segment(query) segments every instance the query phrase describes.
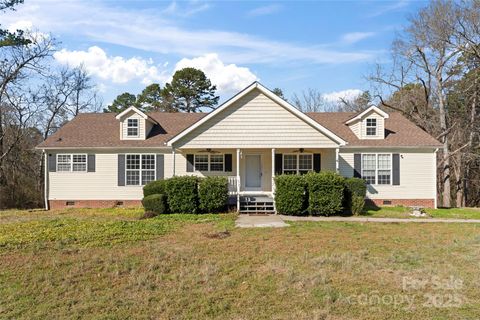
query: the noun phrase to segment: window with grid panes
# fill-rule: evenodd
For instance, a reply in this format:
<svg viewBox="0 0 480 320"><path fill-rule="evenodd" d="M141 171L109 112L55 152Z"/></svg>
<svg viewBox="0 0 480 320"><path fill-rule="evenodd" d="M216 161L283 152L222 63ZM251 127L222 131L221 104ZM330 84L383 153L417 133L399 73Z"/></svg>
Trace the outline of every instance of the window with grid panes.
<svg viewBox="0 0 480 320"><path fill-rule="evenodd" d="M366 135L369 136L376 136L377 128L377 119L373 118L367 118L366 121Z"/></svg>
<svg viewBox="0 0 480 320"><path fill-rule="evenodd" d="M370 184L375 184L376 170L376 155L374 154L363 154L362 157L362 176L365 181Z"/></svg>

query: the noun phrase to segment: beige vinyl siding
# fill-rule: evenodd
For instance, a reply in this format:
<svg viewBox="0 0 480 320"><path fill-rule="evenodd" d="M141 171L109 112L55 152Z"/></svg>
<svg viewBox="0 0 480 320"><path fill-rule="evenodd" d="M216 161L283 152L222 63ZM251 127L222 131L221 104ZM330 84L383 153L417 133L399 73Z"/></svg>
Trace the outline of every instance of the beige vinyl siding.
<svg viewBox="0 0 480 320"><path fill-rule="evenodd" d="M360 128L363 140L364 139L384 139L384 118L379 114L374 111L372 111L362 119ZM367 136L366 131L367 126L366 123L366 119L376 119L377 121L377 132L376 130L377 135L373 136Z"/></svg>
<svg viewBox="0 0 480 320"><path fill-rule="evenodd" d="M197 171L191 172L187 172L187 165L186 154L209 154L200 152L202 149L193 149L191 150L185 150L182 152L176 152L175 157L175 175L179 176L188 175L192 175L201 177L210 176L236 176L236 149L215 149L216 154L232 154L232 172L222 172L218 171L212 172ZM165 177L167 178L172 177L173 173L173 157L172 153L165 156Z"/></svg>
<svg viewBox="0 0 480 320"><path fill-rule="evenodd" d="M361 124L362 124L361 120L359 120L355 122L354 123L349 125L350 128L356 136L360 139L362 138Z"/></svg>
<svg viewBox="0 0 480 320"><path fill-rule="evenodd" d="M401 150L397 149L383 150L367 150L360 149L356 150L341 150L340 154L339 169L341 175L348 177L353 177L354 157L355 153L400 153L400 186L386 185L369 185L367 197L374 199L434 199L436 196L436 181L435 154L433 150Z"/></svg>
<svg viewBox="0 0 480 320"><path fill-rule="evenodd" d="M236 149L214 149L223 154L232 154L232 172L202 172L198 171L190 172L185 171L187 162L186 157L187 154L194 154L202 150L200 149L188 149L175 153L175 173L177 176L188 175L193 175L202 177L207 176L223 176L236 177L236 164L237 158ZM250 154L257 154L261 155L262 187L262 191L271 191L272 181L272 163L271 148L269 149L241 149L240 169L241 177L241 191L245 191L245 155ZM321 153L321 171L335 171L335 149L310 149L304 152L307 153ZM173 174L173 155L169 154L165 154L165 178L170 178ZM280 153L284 154L289 153L293 153L296 149L291 148L285 149L276 149L276 153Z"/></svg>
<svg viewBox="0 0 480 320"><path fill-rule="evenodd" d="M257 90L254 90L183 138L174 145L178 148L247 148L304 147L332 147L337 145L332 140Z"/></svg>
<svg viewBox="0 0 480 320"><path fill-rule="evenodd" d="M145 138L146 124L146 120L140 116L140 115L133 111L124 117L120 123L121 129L122 127L122 139L125 140L144 140ZM139 133L138 137L131 137L127 136L127 129L128 119L138 119L139 125Z"/></svg>
<svg viewBox="0 0 480 320"><path fill-rule="evenodd" d="M98 153L98 151L87 151L83 150L81 151L56 152L59 153L81 153L96 154L96 168L95 172L49 172L49 200L138 200L143 198L142 186L118 186L118 153L152 153L157 154L171 151L163 150L140 150L120 151L108 153L106 152Z"/></svg>

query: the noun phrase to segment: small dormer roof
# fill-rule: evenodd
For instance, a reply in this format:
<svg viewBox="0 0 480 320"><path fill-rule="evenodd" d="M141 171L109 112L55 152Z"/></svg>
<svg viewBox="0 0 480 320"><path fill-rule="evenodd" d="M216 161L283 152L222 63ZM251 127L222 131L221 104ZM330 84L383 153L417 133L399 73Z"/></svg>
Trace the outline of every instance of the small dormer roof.
<svg viewBox="0 0 480 320"><path fill-rule="evenodd" d="M133 106L132 106L122 111L124 112L119 113L116 117L117 120L121 120L124 116L131 112L135 112L136 113L146 120L147 120L153 123L157 124L157 121L150 117L146 114L137 108Z"/></svg>
<svg viewBox="0 0 480 320"><path fill-rule="evenodd" d="M373 105L371 106L362 112L356 115L352 118L346 121L346 124L350 124L358 120L360 120L366 115L372 111L373 111L379 114L384 118L389 118L389 114L385 112L379 108Z"/></svg>

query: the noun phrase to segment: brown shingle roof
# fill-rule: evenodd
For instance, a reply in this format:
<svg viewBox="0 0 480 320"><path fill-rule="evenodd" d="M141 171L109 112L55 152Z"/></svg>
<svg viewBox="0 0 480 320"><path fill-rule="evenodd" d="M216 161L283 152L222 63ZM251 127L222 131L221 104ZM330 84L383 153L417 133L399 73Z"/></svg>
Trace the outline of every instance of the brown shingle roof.
<svg viewBox="0 0 480 320"><path fill-rule="evenodd" d="M83 148L112 147L164 147L167 141L206 115L205 113L171 113L153 112L147 114L152 118L159 123L153 127L146 140L120 140L120 134L119 121L115 118L117 114L113 113L90 113L80 114L39 145L36 148L77 147Z"/></svg>
<svg viewBox="0 0 480 320"><path fill-rule="evenodd" d="M307 115L348 142L348 146L352 146L397 147L407 147L426 146L441 147L440 143L426 132L421 129L398 112L393 112L389 113L389 118L385 119L385 139L359 139L353 132L345 122L354 117L356 113L350 112L324 112L320 113L307 113Z"/></svg>
<svg viewBox="0 0 480 320"><path fill-rule="evenodd" d="M187 128L205 116L205 113L168 113L155 112L147 114L160 124L155 126L146 140L120 140L119 120L115 119L116 114L110 113L92 113L80 114L39 145L36 148L69 148L134 147L163 147L167 141ZM390 117L385 122L385 127L387 134L385 139L377 140L359 140L345 123L356 114L347 112L306 113L313 119L349 143L348 146L397 147L431 146L439 147L440 143L428 134L398 113L389 113Z"/></svg>

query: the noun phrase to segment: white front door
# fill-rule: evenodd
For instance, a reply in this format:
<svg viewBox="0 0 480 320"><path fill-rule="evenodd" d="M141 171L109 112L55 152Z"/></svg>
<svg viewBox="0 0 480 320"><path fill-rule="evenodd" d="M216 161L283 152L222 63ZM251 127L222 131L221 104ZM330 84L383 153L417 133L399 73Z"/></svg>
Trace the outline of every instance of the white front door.
<svg viewBox="0 0 480 320"><path fill-rule="evenodd" d="M245 155L245 163L246 175L245 186L246 190L255 191L261 191L261 175L262 177L261 168L261 155Z"/></svg>

